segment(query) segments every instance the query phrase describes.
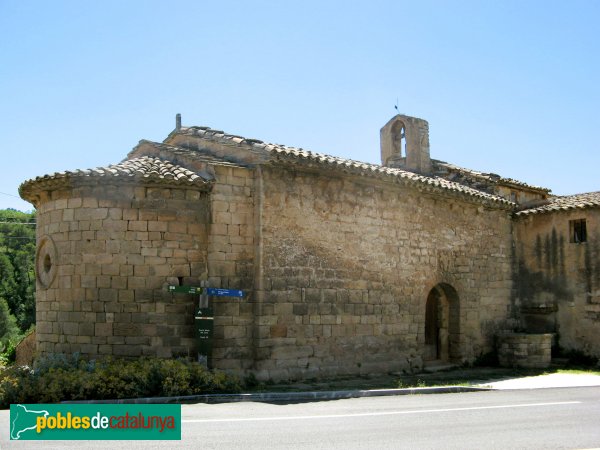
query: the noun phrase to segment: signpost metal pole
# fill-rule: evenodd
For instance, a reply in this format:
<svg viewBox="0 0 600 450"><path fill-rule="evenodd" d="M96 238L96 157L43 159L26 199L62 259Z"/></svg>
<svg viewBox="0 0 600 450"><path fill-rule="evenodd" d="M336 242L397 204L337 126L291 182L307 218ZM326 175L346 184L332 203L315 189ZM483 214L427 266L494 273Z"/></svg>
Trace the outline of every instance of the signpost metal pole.
<svg viewBox="0 0 600 450"><path fill-rule="evenodd" d="M199 298L198 310L195 317L198 345L198 362L208 368L210 354L212 353L212 337L214 326L214 315L212 310L209 306L209 300L206 287L208 281L201 281L202 291Z"/></svg>
<svg viewBox="0 0 600 450"><path fill-rule="evenodd" d="M244 296L243 290L212 288L207 287L208 281L201 281L201 287L190 286L168 285L168 291L172 293L199 294L198 307L195 316L195 324L198 348L198 362L208 368L212 353L212 338L214 326L214 313L209 301L209 296L230 297L236 297L240 298Z"/></svg>

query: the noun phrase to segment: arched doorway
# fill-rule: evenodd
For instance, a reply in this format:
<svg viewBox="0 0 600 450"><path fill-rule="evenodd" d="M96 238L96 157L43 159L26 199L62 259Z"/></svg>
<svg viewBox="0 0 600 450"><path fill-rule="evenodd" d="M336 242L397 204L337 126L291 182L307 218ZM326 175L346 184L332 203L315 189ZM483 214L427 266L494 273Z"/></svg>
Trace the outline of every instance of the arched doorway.
<svg viewBox="0 0 600 450"><path fill-rule="evenodd" d="M451 285L445 283L441 283L433 287L428 294L425 311L425 345L423 358L425 362L430 361L454 362L460 360L460 311L459 298L457 292Z"/></svg>

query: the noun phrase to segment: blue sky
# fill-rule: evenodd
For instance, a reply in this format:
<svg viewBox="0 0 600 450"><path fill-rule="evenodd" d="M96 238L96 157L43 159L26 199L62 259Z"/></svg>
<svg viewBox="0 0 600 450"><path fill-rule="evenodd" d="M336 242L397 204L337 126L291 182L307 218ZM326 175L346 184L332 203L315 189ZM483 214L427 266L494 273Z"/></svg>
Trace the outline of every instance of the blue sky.
<svg viewBox="0 0 600 450"><path fill-rule="evenodd" d="M400 112L429 120L432 157L477 170L492 172L551 188L556 195L600 190L598 171L600 164L600 1L367 1L238 2L104 0L99 2L0 0L0 151L2 156L0 183L0 208L32 209L30 204L16 198L18 185L26 179L58 171L90 168L119 162L140 139L162 141L174 127L175 113L182 113L184 125L205 125L234 134L374 163L379 163L379 130L394 114L397 100Z"/></svg>

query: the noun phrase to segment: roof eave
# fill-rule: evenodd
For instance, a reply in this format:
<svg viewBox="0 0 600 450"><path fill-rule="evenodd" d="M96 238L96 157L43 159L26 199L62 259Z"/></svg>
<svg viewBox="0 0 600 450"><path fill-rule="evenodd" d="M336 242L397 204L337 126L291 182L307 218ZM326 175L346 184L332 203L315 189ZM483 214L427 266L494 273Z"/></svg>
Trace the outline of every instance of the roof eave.
<svg viewBox="0 0 600 450"><path fill-rule="evenodd" d="M408 176L403 177L397 173L404 173L405 171L396 170L395 173L388 173L382 165L380 170L374 170L377 166L373 166L373 170L362 169L350 164L339 163L333 159L329 162L320 162L306 156L298 156L288 153L281 152L275 154L269 163L304 167L318 170L331 169L336 170L342 173L378 179L385 181L414 187L424 192L432 192L459 197L464 200L477 203L491 208L512 211L517 205L503 198L484 193L478 193L474 188L467 192L436 185L434 178L419 176L419 179L413 179ZM417 175L406 171L406 175Z"/></svg>

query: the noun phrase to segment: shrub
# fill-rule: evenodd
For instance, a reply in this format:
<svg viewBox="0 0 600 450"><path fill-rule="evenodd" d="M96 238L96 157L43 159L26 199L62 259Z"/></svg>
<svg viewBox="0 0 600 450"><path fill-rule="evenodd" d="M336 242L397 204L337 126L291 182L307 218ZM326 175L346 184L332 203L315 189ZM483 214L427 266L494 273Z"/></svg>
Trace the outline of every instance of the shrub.
<svg viewBox="0 0 600 450"><path fill-rule="evenodd" d="M181 359L171 359L145 358L134 360L105 359L88 361L75 354L70 356L60 355L51 355L38 359L32 368L25 366L12 366L0 369L0 407L6 408L12 403L49 403L70 400L95 400L166 396L178 396L225 392L239 392L241 388L239 379L221 372L208 370L197 363Z"/></svg>
<svg viewBox="0 0 600 450"><path fill-rule="evenodd" d="M16 353L17 343L15 340L9 340L6 344L4 350L0 355L0 360L5 364L9 364L14 362L16 357Z"/></svg>

